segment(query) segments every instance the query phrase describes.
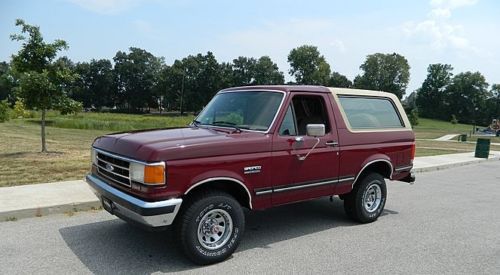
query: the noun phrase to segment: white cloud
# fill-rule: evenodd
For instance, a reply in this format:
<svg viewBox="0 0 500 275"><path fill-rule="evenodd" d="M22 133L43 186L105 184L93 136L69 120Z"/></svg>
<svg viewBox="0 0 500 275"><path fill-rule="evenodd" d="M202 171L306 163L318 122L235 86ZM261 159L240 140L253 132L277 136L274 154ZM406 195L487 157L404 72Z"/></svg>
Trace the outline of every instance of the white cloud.
<svg viewBox="0 0 500 275"><path fill-rule="evenodd" d="M140 0L69 0L69 2L73 3L85 9L96 13L105 14L116 14L130 9L134 7L139 4Z"/></svg>
<svg viewBox="0 0 500 275"><path fill-rule="evenodd" d="M469 52L478 52L478 49L473 46L465 34L463 28L460 24L453 23L450 19L452 16L452 10L459 8L477 4L477 0L431 0L430 4L432 8L427 17L427 19L419 22L410 21L403 24L402 28L407 37L415 40L416 42L427 43L431 45L432 49L437 50L443 50L452 49L460 52L458 53Z"/></svg>
<svg viewBox="0 0 500 275"><path fill-rule="evenodd" d="M430 15L435 18L447 18L451 17L451 10L446 8L436 8L431 10Z"/></svg>
<svg viewBox="0 0 500 275"><path fill-rule="evenodd" d="M439 7L449 9L454 9L466 6L474 5L479 1L477 0L431 0L430 4L434 7Z"/></svg>
<svg viewBox="0 0 500 275"><path fill-rule="evenodd" d="M338 49L339 52L344 53L348 50L347 49L343 41L339 39L335 39L329 43L329 45L337 49Z"/></svg>

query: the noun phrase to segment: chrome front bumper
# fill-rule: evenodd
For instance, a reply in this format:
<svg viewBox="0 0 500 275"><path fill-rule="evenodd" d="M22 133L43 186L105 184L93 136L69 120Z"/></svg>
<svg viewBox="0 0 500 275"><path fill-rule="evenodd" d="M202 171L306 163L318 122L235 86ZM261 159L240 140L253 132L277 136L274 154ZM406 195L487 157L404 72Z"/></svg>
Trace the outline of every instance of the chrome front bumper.
<svg viewBox="0 0 500 275"><path fill-rule="evenodd" d="M182 204L182 199L176 198L162 201L150 202L143 201L127 194L109 185L99 178L92 174L86 175L86 180L89 185L98 198L100 199L104 209L113 214L123 219L132 221L148 227L159 227L171 225Z"/></svg>

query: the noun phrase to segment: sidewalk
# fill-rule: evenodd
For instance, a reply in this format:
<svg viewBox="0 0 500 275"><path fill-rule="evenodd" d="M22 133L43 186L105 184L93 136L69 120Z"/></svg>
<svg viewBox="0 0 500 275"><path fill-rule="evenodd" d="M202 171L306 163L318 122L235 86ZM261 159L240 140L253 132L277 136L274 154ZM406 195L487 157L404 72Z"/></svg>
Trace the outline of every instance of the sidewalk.
<svg viewBox="0 0 500 275"><path fill-rule="evenodd" d="M0 188L0 222L10 220L16 220L29 217L38 217L53 214L66 213L69 215L76 211L82 211L100 208L100 203L83 180L28 185ZM474 158L474 152L423 157L417 157L414 161L414 166L413 171L419 173L439 170L481 162L500 160L500 151L490 151L490 159L484 159ZM418 175L416 183L418 185Z"/></svg>

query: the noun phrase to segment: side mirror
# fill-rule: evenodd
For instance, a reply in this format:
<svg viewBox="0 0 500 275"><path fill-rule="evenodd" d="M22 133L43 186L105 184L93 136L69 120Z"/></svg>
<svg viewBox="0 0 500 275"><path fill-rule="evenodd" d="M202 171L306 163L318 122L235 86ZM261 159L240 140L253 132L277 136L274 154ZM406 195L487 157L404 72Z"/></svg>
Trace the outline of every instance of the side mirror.
<svg viewBox="0 0 500 275"><path fill-rule="evenodd" d="M325 136L325 125L323 124L307 124L306 128L307 130L307 136L317 137L321 137Z"/></svg>
<svg viewBox="0 0 500 275"><path fill-rule="evenodd" d="M320 142L320 138L319 137L325 136L325 125L323 124L307 124L306 128L307 130L307 136L315 137L316 138L316 142L314 145L305 156L300 156L299 154L298 158L300 161L304 161L308 156L316 147L319 143Z"/></svg>

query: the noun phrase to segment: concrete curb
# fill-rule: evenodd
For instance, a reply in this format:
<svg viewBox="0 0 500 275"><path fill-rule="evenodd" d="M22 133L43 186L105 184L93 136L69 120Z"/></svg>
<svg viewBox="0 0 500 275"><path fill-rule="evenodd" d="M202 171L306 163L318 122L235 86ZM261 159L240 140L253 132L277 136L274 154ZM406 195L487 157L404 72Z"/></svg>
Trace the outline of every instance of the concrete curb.
<svg viewBox="0 0 500 275"><path fill-rule="evenodd" d="M500 159L500 158L496 157L492 157L494 158L482 159L477 159L465 162L453 163L434 166L427 167L415 168L414 167L413 172L418 173L422 173L435 171L448 169L463 166L474 164L485 163L483 162L499 161Z"/></svg>
<svg viewBox="0 0 500 275"><path fill-rule="evenodd" d="M66 214L71 217L75 213L81 211L98 210L102 209L100 202L96 197L95 201L82 202L49 206L40 207L36 208L22 209L3 212L0 212L0 222L5 221L14 221L26 218L41 217L56 214Z"/></svg>
<svg viewBox="0 0 500 275"><path fill-rule="evenodd" d="M72 180L61 182L34 184L0 188L0 221L12 221L24 218L35 217L40 217L55 214L63 214L72 215L76 212L81 211L85 211L100 208L100 202L83 180Z"/></svg>

